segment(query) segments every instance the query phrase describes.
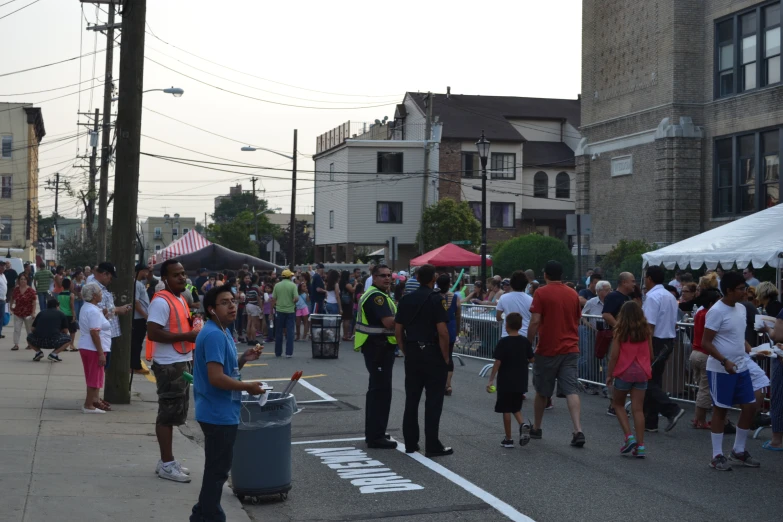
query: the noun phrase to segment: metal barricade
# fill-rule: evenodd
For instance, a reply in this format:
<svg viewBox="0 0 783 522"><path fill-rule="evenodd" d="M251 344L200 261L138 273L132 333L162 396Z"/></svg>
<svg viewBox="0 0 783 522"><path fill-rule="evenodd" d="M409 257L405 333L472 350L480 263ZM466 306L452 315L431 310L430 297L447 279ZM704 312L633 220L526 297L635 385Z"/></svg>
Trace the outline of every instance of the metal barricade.
<svg viewBox="0 0 783 522"><path fill-rule="evenodd" d="M580 357L578 363L579 380L584 384L604 386L606 381L606 370L608 363L608 357L598 359L595 355L596 336L599 328L603 328L604 323L601 316L593 315L583 315L578 328Z"/></svg>
<svg viewBox="0 0 783 522"><path fill-rule="evenodd" d="M462 304L461 309L461 324L454 347L454 355L490 361L494 360L494 349L501 336L502 322L497 321L495 306L484 305ZM479 374L483 376L487 370L487 364Z"/></svg>

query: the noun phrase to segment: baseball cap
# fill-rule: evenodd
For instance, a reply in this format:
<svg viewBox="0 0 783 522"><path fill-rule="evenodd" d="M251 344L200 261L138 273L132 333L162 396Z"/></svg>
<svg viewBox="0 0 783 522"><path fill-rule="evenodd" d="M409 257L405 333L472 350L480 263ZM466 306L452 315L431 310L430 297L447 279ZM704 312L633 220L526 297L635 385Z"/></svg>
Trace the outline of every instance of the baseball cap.
<svg viewBox="0 0 783 522"><path fill-rule="evenodd" d="M209 271L205 268L201 268L198 270L198 274L201 274L206 273Z"/></svg>
<svg viewBox="0 0 783 522"><path fill-rule="evenodd" d="M287 269L286 269L282 271L281 277L286 278L290 278L294 276L294 273Z"/></svg>
<svg viewBox="0 0 783 522"><path fill-rule="evenodd" d="M149 269L149 267L145 264L140 263L135 266L135 272L138 274L140 271Z"/></svg>
<svg viewBox="0 0 783 522"><path fill-rule="evenodd" d="M98 265L98 271L102 272L106 272L110 273L113 277L117 277L116 269L115 268L113 264L108 262L103 262Z"/></svg>
<svg viewBox="0 0 783 522"><path fill-rule="evenodd" d="M321 269L325 268L323 263L318 263L316 266L317 269Z"/></svg>
<svg viewBox="0 0 783 522"><path fill-rule="evenodd" d="M404 278L406 278L408 275L409 274L405 271L402 270L398 272L398 275Z"/></svg>
<svg viewBox="0 0 783 522"><path fill-rule="evenodd" d="M510 285L510 279L507 278L502 280L502 285L505 286Z"/></svg>

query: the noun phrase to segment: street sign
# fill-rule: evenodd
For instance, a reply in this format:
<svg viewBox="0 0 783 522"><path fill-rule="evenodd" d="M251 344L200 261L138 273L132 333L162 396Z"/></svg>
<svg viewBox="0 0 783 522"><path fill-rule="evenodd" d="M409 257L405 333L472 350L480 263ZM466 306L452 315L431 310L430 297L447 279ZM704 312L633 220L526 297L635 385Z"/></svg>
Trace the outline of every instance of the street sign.
<svg viewBox="0 0 783 522"><path fill-rule="evenodd" d="M574 236L579 235L577 231L579 226L581 235L588 236L592 234L592 230L591 215L587 214L568 214L566 217L566 234ZM579 220L579 224L577 224L577 219Z"/></svg>
<svg viewBox="0 0 783 522"><path fill-rule="evenodd" d="M472 241L468 240L454 240L456 241L451 241L452 244L459 245L472 245Z"/></svg>

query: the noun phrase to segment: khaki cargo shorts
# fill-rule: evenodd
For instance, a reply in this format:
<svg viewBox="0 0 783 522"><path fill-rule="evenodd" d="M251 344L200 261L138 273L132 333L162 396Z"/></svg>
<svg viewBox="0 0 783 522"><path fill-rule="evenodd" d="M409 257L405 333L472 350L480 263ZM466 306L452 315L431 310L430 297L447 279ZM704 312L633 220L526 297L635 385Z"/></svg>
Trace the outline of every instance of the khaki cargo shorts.
<svg viewBox="0 0 783 522"><path fill-rule="evenodd" d="M153 362L152 369L156 379L159 408L156 420L156 424L164 426L178 426L186 423L189 405L189 389L190 385L183 376L183 372L192 373L192 362L181 362L163 365Z"/></svg>

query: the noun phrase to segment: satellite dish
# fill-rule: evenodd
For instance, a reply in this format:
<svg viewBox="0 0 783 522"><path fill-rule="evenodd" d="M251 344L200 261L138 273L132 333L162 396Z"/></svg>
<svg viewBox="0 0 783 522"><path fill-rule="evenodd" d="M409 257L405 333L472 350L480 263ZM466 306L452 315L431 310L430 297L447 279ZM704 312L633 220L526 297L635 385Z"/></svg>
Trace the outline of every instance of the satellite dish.
<svg viewBox="0 0 783 522"><path fill-rule="evenodd" d="M378 119L376 119L375 122L376 125L380 124L382 122Z"/></svg>
<svg viewBox="0 0 783 522"><path fill-rule="evenodd" d="M383 121L384 123L389 120L388 116L384 116Z"/></svg>

